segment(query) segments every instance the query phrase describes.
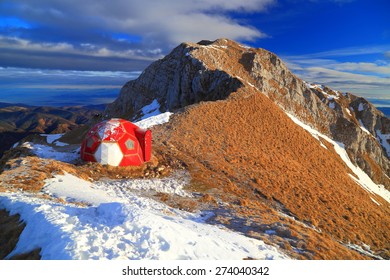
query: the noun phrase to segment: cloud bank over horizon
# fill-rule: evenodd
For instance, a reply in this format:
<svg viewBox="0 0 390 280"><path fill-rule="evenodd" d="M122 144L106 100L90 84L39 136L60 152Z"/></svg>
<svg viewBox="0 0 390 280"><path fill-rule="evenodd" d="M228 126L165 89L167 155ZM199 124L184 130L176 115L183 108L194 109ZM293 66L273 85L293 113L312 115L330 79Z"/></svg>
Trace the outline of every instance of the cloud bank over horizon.
<svg viewBox="0 0 390 280"><path fill-rule="evenodd" d="M383 56L385 50L390 49L390 44L373 48L352 48L328 51L329 52L316 53L294 56L287 56L283 57L288 66L293 72L306 81L330 86L336 90L352 92L357 95L361 95L370 99L385 99L390 100L390 60L382 59L374 59L370 62L360 62L361 56L368 55Z"/></svg>
<svg viewBox="0 0 390 280"><path fill-rule="evenodd" d="M9 103L20 103L28 105L44 106L58 106L81 105L104 104L111 103L118 95L122 86L129 80L135 79L140 75L140 71L127 72L121 71L90 71L37 69L19 68L4 68L0 67L0 102Z"/></svg>
<svg viewBox="0 0 390 280"><path fill-rule="evenodd" d="M204 39L215 39L221 37L250 41L268 36L254 26L229 16L230 11L240 14L266 11L275 1L271 0L228 1L216 0L181 1L169 0L160 1L156 0L143 1L131 0L114 0L109 2L102 0L69 1L49 0L37 0L33 1L19 0L6 1L0 2L0 15L7 19L2 25L3 32L0 33L1 61L8 66L20 67L29 63L32 68L51 68L89 70L114 70L129 71L142 69L152 61L162 57L173 47L182 42L188 41L195 42ZM55 56L57 61L54 65L51 58Z"/></svg>
<svg viewBox="0 0 390 280"><path fill-rule="evenodd" d="M108 2L103 0L68 1L56 0L1 0L0 5L0 67L4 67L0 75L0 85L3 89L0 99L4 101L6 92L14 90L23 91L38 89L37 82L31 83L30 75L43 84L38 87L47 92L54 88L52 84L57 76L56 90L65 90L60 81L70 82L69 77L74 77L71 71L85 71L90 74L94 72L115 73L130 81L133 71L141 71L154 61L166 55L181 42L197 42L204 39L213 40L220 38L229 38L254 47L262 47L275 53L283 59L294 73L309 82L322 83L341 91L349 91L369 98L390 99L390 18L387 14L390 4L387 0L317 0L313 1L299 0L184 0L180 1L170 0L113 0ZM111 80L103 79L106 89L120 88L123 84L110 74ZM16 68L25 73L25 79L16 80L4 72L15 73ZM104 86L86 78L96 90ZM74 87L86 88L78 78ZM57 74L48 70L59 70ZM41 72L27 69L41 69ZM70 90L70 83L65 89ZM80 78L86 77L80 73Z"/></svg>

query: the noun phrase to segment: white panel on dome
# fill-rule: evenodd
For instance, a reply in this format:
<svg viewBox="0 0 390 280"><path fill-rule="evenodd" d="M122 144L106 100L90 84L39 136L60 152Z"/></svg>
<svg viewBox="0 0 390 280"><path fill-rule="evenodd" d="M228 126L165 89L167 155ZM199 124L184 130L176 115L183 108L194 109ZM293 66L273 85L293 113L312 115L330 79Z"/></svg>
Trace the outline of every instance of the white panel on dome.
<svg viewBox="0 0 390 280"><path fill-rule="evenodd" d="M99 146L95 153L95 157L97 161L98 162L102 164L107 164L113 166L119 166L119 165L123 158L123 154L118 144L116 143L108 143L104 142L99 145Z"/></svg>

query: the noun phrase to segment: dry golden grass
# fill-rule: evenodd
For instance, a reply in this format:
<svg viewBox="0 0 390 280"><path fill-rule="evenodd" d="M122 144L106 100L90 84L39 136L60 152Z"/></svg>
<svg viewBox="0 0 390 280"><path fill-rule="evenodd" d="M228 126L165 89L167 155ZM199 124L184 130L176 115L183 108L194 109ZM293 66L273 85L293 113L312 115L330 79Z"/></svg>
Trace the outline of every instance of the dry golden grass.
<svg viewBox="0 0 390 280"><path fill-rule="evenodd" d="M353 181L347 174L351 172L326 141L322 141L329 149L321 147L320 142L294 123L271 101L263 95L239 92L236 97L225 101L209 102L188 108L182 113L174 116L168 126L176 128L156 127L153 132L156 152L166 158L172 158L187 165L195 183L193 188L208 193L229 203L238 217L250 219L254 216L261 217L261 223L270 225L281 221L280 212L287 213L306 225L297 227L289 218L282 221L301 239L300 243L290 242L295 248L303 246L308 254L303 254L303 258L326 259L358 259L363 257L339 243L369 244L373 250L388 256L389 246L390 213L388 203L379 197L374 198L383 206L379 207L370 199L370 195ZM240 94L247 98L239 98ZM320 233L312 228L319 229Z"/></svg>

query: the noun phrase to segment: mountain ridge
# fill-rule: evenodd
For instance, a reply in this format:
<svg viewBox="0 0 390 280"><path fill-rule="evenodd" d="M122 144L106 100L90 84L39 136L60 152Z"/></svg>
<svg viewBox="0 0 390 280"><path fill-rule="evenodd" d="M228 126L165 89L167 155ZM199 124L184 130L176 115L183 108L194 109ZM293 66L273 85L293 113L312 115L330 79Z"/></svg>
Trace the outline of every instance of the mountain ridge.
<svg viewBox="0 0 390 280"><path fill-rule="evenodd" d="M379 136L390 134L390 120L365 99L349 93L341 93L326 87L310 85L290 72L287 67L276 55L266 50L249 48L227 39L219 39L215 41L202 41L198 44L190 43L182 43L164 58L153 63L135 80L130 81L123 86L119 96L113 103L108 105L104 115L136 119L142 116L142 108L156 99L160 105L161 111L173 111L201 101L210 101L224 99L241 87L252 87L260 94L264 94L286 111L296 116L337 141L344 143L353 162L357 164L376 181L385 185L390 185L390 161L385 149L386 145L380 146L385 139L376 140ZM365 110L359 110L361 103Z"/></svg>

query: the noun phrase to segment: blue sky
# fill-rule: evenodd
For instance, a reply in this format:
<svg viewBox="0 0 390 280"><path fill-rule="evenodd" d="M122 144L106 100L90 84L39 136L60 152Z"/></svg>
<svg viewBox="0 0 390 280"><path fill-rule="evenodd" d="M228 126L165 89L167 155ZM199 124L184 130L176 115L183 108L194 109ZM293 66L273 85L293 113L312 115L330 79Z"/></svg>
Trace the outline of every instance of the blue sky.
<svg viewBox="0 0 390 280"><path fill-rule="evenodd" d="M125 82L136 77L147 65L169 53L173 47L184 41L196 42L205 39L230 38L254 47L264 48L279 55L298 76L310 82L325 84L338 90L347 91L375 100L376 104L389 104L390 94L390 1L384 0L184 0L112 0L108 1L96 0L1 0L0 5L0 102L21 102L38 105L53 105L109 102L113 100Z"/></svg>

